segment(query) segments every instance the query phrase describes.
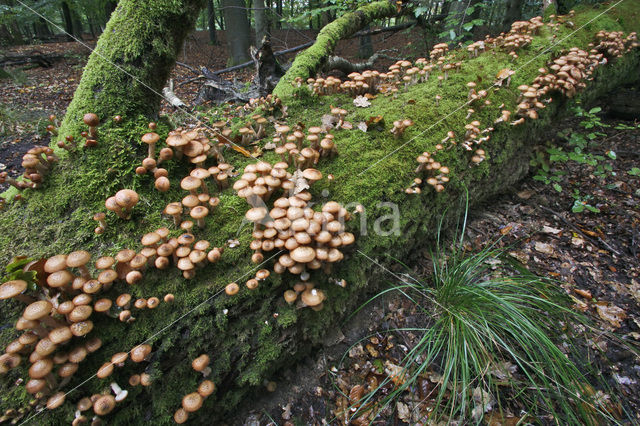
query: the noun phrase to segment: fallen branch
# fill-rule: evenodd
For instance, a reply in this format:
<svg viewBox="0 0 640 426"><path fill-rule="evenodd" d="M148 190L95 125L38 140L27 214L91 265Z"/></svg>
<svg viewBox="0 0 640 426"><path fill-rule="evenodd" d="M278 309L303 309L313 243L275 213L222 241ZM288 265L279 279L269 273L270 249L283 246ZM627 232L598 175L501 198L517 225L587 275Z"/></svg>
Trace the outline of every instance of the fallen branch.
<svg viewBox="0 0 640 426"><path fill-rule="evenodd" d="M412 27L418 22L412 21L410 22L393 26L357 32L348 38L353 38L363 36L377 35L386 32L393 32ZM274 56L279 56L299 51L314 45L314 40L291 48L275 52L274 51ZM215 71L211 74L215 75L219 75L224 73L231 72L251 66L255 62L251 61L247 62L230 67ZM178 65L187 66L186 64L177 63Z"/></svg>
<svg viewBox="0 0 640 426"><path fill-rule="evenodd" d="M618 256L622 256L622 254L599 237L597 238L597 242L588 236L575 225L566 219L559 213L545 206L539 205L537 207L548 212L557 217L564 223L571 228L580 235L591 244L596 247L600 246L604 248ZM597 244L598 241L601 244Z"/></svg>
<svg viewBox="0 0 640 426"><path fill-rule="evenodd" d="M378 1L360 7L355 11L347 13L324 27L319 33L314 44L303 52L297 55L291 67L278 83L273 92L274 95L280 98L285 102L287 98L292 97L295 90L292 84L298 77L305 80L316 73L324 64L333 52L336 45L340 40L350 37L375 20L399 15L402 11L402 4L389 1Z"/></svg>
<svg viewBox="0 0 640 426"><path fill-rule="evenodd" d="M397 51L396 49L388 49L377 52L365 61L363 62L358 62L354 63L342 57L336 56L330 56L323 68L324 71L338 70L348 74L354 72L361 72L367 69L371 69L376 61L383 58L398 61L400 58L390 56L385 54L384 52Z"/></svg>
<svg viewBox="0 0 640 426"><path fill-rule="evenodd" d="M167 102L175 108L185 107L186 105L181 99L176 96L173 90L174 88L174 84L173 79L169 79L169 86L163 88L162 92L164 97Z"/></svg>
<svg viewBox="0 0 640 426"><path fill-rule="evenodd" d="M30 64L35 64L44 68L48 68L52 66L55 61L59 61L64 59L65 55L47 54L43 54L38 51L33 51L24 55L10 54L4 55L0 57L0 67Z"/></svg>

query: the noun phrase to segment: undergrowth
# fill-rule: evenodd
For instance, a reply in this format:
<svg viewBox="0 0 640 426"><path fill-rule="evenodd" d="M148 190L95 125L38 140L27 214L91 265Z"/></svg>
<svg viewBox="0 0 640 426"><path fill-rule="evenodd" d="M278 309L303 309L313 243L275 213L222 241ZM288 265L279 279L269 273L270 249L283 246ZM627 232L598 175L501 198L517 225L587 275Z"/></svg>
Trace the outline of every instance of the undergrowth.
<svg viewBox="0 0 640 426"><path fill-rule="evenodd" d="M463 247L464 221L459 237L448 247L444 247L439 230L436 248L432 254L433 268L431 279L417 279L406 274L394 275L399 281L367 302L388 293L394 292L409 300L425 323L423 327L401 328L389 331L393 333L410 332L417 336L399 364L401 371L392 374L353 406L351 420L364 415L371 419L388 407L394 407L408 391L415 395L419 378L437 378L435 387L428 397L413 406L412 421L481 423L488 412L495 418L537 423L580 424L618 423L623 408L605 392L608 385L598 375L596 368L581 354L563 352L559 347L576 348L573 337L577 330L591 329L588 319L570 307L570 300L558 283L535 275L509 257L504 249L492 244L475 253L466 252ZM384 395L391 383L392 390Z"/></svg>

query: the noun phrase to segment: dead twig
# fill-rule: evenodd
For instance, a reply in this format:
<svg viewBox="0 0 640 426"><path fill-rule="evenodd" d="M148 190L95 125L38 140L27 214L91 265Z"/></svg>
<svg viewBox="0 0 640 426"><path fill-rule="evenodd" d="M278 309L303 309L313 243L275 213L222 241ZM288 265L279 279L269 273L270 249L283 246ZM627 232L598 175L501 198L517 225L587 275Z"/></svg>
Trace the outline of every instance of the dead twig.
<svg viewBox="0 0 640 426"><path fill-rule="evenodd" d="M618 256L622 256L622 254L603 240L597 236L597 242L587 235L576 226L572 223L566 219L559 213L545 206L539 205L537 207L550 213L557 217L564 223L572 229L579 234L586 240L593 245L597 247L599 246L604 248ZM598 241L601 244L597 244Z"/></svg>

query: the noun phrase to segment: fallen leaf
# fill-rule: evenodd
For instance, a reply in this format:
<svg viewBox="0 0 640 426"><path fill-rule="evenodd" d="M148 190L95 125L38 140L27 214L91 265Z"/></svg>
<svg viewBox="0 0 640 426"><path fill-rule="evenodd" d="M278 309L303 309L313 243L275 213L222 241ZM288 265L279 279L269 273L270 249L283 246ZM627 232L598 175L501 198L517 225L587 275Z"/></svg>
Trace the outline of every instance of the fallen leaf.
<svg viewBox="0 0 640 426"><path fill-rule="evenodd" d="M529 190L524 190L517 193L517 196L522 199L526 200L530 198L535 194L535 191L528 189Z"/></svg>
<svg viewBox="0 0 640 426"><path fill-rule="evenodd" d="M549 255L553 255L554 251L553 247L549 244L536 241L534 245L535 250L541 253Z"/></svg>
<svg viewBox="0 0 640 426"><path fill-rule="evenodd" d="M307 181L303 176L299 168L294 174L293 173L292 179L294 183L294 191L293 195L295 195L307 189L310 187Z"/></svg>
<svg viewBox="0 0 640 426"><path fill-rule="evenodd" d="M543 233L556 235L562 232L562 230L560 229L555 228L551 227L545 225L544 227L543 225L541 232Z"/></svg>
<svg viewBox="0 0 640 426"><path fill-rule="evenodd" d="M351 122L345 121L344 120L341 127L344 129L349 130L353 129L353 126Z"/></svg>
<svg viewBox="0 0 640 426"><path fill-rule="evenodd" d="M625 311L621 308L617 306L604 301L602 301L597 303L596 308L600 317L608 322L615 328L621 327L621 323L627 316Z"/></svg>
<svg viewBox="0 0 640 426"><path fill-rule="evenodd" d="M375 99L377 96L370 93L366 93L364 96L368 99Z"/></svg>
<svg viewBox="0 0 640 426"><path fill-rule="evenodd" d="M252 155L249 151L242 147L235 144L233 144L231 148L237 152L238 152L247 157L252 157Z"/></svg>
<svg viewBox="0 0 640 426"><path fill-rule="evenodd" d="M588 299L592 299L592 295L589 290L579 289L574 289L574 292L579 295Z"/></svg>
<svg viewBox="0 0 640 426"><path fill-rule="evenodd" d="M368 129L368 127L366 123L364 122L359 122L357 126L359 130L360 130L366 133Z"/></svg>
<svg viewBox="0 0 640 426"><path fill-rule="evenodd" d="M338 119L334 116L330 114L327 114L323 115L321 120L323 129L326 131L335 127L335 126L338 122Z"/></svg>
<svg viewBox="0 0 640 426"><path fill-rule="evenodd" d="M398 418L401 420L406 423L411 423L411 414L408 405L405 404L399 401L398 401L396 406Z"/></svg>
<svg viewBox="0 0 640 426"><path fill-rule="evenodd" d="M271 142L267 142L264 146L264 150L273 150L278 146L275 143Z"/></svg>

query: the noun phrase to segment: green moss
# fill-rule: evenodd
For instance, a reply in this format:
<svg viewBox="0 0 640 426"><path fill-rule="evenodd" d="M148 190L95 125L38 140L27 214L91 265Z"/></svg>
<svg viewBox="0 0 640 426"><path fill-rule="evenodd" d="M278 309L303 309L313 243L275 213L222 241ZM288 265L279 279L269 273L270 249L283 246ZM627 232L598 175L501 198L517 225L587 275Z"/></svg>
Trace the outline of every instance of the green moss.
<svg viewBox="0 0 640 426"><path fill-rule="evenodd" d="M200 353L209 353L218 391L206 401L201 415L193 415L194 422L211 423L229 414L255 388L319 344L326 333L381 281L380 272L364 255L384 263L388 253L400 259L431 238L440 215L449 207L453 219L460 194L468 187L472 204L504 190L526 173L530 149L542 140L546 128L574 102L557 99L541 113L541 119L517 127L499 126L484 147L490 157L478 167L470 168L468 155L460 150L444 151L437 159L451 168L452 180L443 192L408 196L402 191L414 178L415 156L430 149L451 129L460 134L467 108L455 109L467 99L463 84L480 76L488 87L497 71L509 63L508 55L489 53L465 62L461 73L453 73L441 88L434 78L392 98L379 96L368 109L354 109L348 96L312 97L308 94L289 100L289 123L318 124L331 105L348 108L347 120L356 123L381 114L387 123L383 131L338 130L334 133L339 155L332 160L322 160L317 168L336 177L330 188L325 180L312 189L316 201L323 201L322 189L330 190L330 198L345 203L360 202L367 210L367 235L360 235L357 216L348 225L357 235L356 246L334 270L332 277L346 279L347 289L331 284L318 272L312 278L327 292L328 300L321 312L287 306L281 295L291 284L292 276L272 276L253 292L244 289L232 299L220 292L231 280L242 284L255 273L249 261L250 228L240 228L247 204L226 189L217 210L207 220L207 228L195 234L219 246L232 237L240 239L240 247L225 250L220 262L201 269L194 280L185 281L176 269L146 271L144 280L136 286L118 285L108 296L127 291L138 297L161 296L169 292L176 294L176 301L153 310L135 311L136 321L128 326L105 316L94 321L105 347L82 363L83 369L71 382L68 389L88 378L110 355L148 340L155 349L149 366L129 364L113 374L116 381L125 383L129 375L147 370L156 381L150 388L133 388L125 404L104 420L112 424L128 424L145 420L157 424L172 424L170 415L179 405L183 395L194 390L201 379L190 367L191 360ZM128 118L119 126L101 129L101 145L62 159L41 191L26 190L23 204L11 204L0 215L0 259L4 265L16 254L44 257L83 248L97 256L112 254L125 247L140 249L139 238L144 233L170 223L159 214L164 205L185 195L177 187L177 180L187 169L173 161L166 164L174 187L165 195L154 190L152 177L132 173L145 154L138 138L146 131L146 117ZM546 29L531 47L519 51L519 64L529 63L515 74L510 89L501 89L491 95L492 104L476 113L484 127L498 117L501 103L513 111L518 84L529 83L552 53L539 53L552 40ZM580 100L587 102L638 75L638 51L599 69ZM133 188L142 196L130 222L108 216L108 230L102 236L93 235L93 213L104 210L104 200L123 187ZM626 2L591 28L578 31L560 47L587 46L598 28L636 30L639 6ZM5 376L0 389L0 409L25 405L30 397L11 383L26 373L23 366ZM400 233L383 237L374 233L375 220L391 212L379 202L396 203L400 208ZM110 380L92 379L67 398L71 402L106 388ZM37 424L61 424L73 418L69 404L66 409L40 415ZM399 140L388 133L392 120L411 117L416 124ZM22 308L15 302L1 304L2 317L12 324ZM575 29L597 15L598 10L585 10L574 17ZM251 161L230 150L224 156L239 169ZM1 345L19 336L10 326L0 331ZM574 30L561 27L557 40ZM618 16L626 16L630 26L620 26ZM169 127L160 122L159 131L165 137ZM444 98L437 108L433 100L437 93ZM276 155L268 151L264 158L274 162ZM216 118L216 110L205 114ZM371 170L365 170L383 157Z"/></svg>
<svg viewBox="0 0 640 426"><path fill-rule="evenodd" d="M81 120L84 114L91 112L98 114L103 123L110 124L112 116L119 115L130 119L138 114L156 115L161 99L160 94L173 66L184 39L193 26L200 10L204 5L204 0L153 0L145 3L144 8L137 1L120 1L98 42L85 67L81 81L76 91L60 129L61 138L70 134L79 139L81 130L86 130Z"/></svg>
<svg viewBox="0 0 640 426"><path fill-rule="evenodd" d="M396 6L393 2L385 0L361 6L356 11L347 13L324 27L319 33L313 45L297 55L291 67L278 83L274 90L273 94L283 99L287 100L298 91L291 86L297 76L305 80L315 73L333 51L335 46L341 39L346 38L374 20L394 16L398 13Z"/></svg>

